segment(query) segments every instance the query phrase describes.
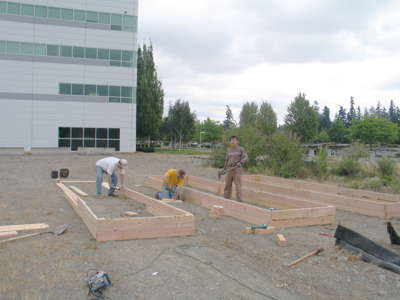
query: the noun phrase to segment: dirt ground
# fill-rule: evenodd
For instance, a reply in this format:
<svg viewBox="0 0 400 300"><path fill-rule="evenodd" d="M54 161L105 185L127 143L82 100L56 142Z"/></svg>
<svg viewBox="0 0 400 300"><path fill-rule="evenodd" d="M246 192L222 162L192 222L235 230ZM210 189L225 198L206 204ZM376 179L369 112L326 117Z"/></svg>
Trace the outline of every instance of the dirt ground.
<svg viewBox="0 0 400 300"><path fill-rule="evenodd" d="M400 299L400 275L363 262L334 247L334 238L318 235L322 232L334 233L335 225L285 229L281 231L289 241L288 247L277 247L274 241L274 236L245 234L244 229L247 224L233 218L209 219L207 209L186 203L174 204L196 215L196 234L190 237L138 240L99 243L93 240L87 228L65 200L61 191L51 182L50 173L51 169L70 168L70 180L95 180L95 161L103 156L70 154L60 155L0 156L0 225L47 222L52 229L61 224L70 224L69 230L62 236L47 235L0 245L0 300L18 299L87 299L86 273L91 269L105 270L109 274L113 285L104 293L111 299L288 299ZM145 176L161 174L170 167L183 168L192 174L217 179L216 169L204 167L204 158L189 156L137 153L120 155L129 161L127 186L152 195L155 191L134 186L142 184ZM390 246L383 219L376 218L338 211L337 222L363 234L400 254L400 247ZM89 199L88 203L99 215L116 216L127 209L134 210L139 208L137 203L128 204L120 199L106 197L102 199ZM319 247L325 248L324 252L291 268L285 266L291 261ZM94 185L80 186L88 193L94 194ZM392 221L394 225L400 232L400 219Z"/></svg>

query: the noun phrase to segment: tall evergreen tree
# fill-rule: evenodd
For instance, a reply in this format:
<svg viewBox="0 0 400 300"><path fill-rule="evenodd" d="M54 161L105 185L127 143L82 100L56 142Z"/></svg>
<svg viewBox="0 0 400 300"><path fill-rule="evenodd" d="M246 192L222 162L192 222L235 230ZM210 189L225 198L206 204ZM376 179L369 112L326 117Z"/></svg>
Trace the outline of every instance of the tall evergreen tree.
<svg viewBox="0 0 400 300"><path fill-rule="evenodd" d="M350 106L349 111L347 115L347 124L352 124L350 123L356 119L356 113L354 99L352 96L350 99Z"/></svg>
<svg viewBox="0 0 400 300"><path fill-rule="evenodd" d="M260 107L257 117L256 124L257 128L264 134L267 135L271 135L276 131L277 127L277 117L270 103L266 102L263 102Z"/></svg>
<svg viewBox="0 0 400 300"><path fill-rule="evenodd" d="M346 110L342 107L344 106L340 106L339 109L336 119L340 121L344 124L346 125L347 123L347 115Z"/></svg>
<svg viewBox="0 0 400 300"><path fill-rule="evenodd" d="M320 125L321 129L329 129L331 125L330 113L330 109L326 106L324 106L322 113L320 116Z"/></svg>
<svg viewBox="0 0 400 300"><path fill-rule="evenodd" d="M377 117L380 118L382 117L382 109L380 101L378 101L375 111Z"/></svg>
<svg viewBox="0 0 400 300"><path fill-rule="evenodd" d="M246 102L242 107L242 109L240 113L240 127L255 126L257 118L258 108L257 104L254 102Z"/></svg>
<svg viewBox="0 0 400 300"><path fill-rule="evenodd" d="M356 120L361 120L362 118L361 107L359 106L357 107Z"/></svg>
<svg viewBox="0 0 400 300"><path fill-rule="evenodd" d="M388 114L389 119L394 123L399 123L399 118L396 107L395 107L393 99L392 101L391 99L390 104Z"/></svg>
<svg viewBox="0 0 400 300"><path fill-rule="evenodd" d="M227 105L226 108L226 117L224 121L223 120L223 125L222 125L225 130L228 130L236 127L236 123L234 119L232 111L229 105Z"/></svg>
<svg viewBox="0 0 400 300"><path fill-rule="evenodd" d="M148 46L144 43L143 47L138 48L137 57L137 134L138 138L147 139L152 139L159 137L162 120L164 101L164 92L160 81L158 77L153 55L153 49L152 45Z"/></svg>

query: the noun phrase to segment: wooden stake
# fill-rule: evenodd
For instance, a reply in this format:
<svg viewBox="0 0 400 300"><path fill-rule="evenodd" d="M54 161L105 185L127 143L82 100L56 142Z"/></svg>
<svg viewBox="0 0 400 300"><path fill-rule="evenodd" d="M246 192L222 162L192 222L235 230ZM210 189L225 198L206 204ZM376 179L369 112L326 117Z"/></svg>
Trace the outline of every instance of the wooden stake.
<svg viewBox="0 0 400 300"><path fill-rule="evenodd" d="M315 250L304 256L294 261L287 266L290 267L295 265L308 258L312 256L317 255L325 250L322 248L318 248L320 249Z"/></svg>
<svg viewBox="0 0 400 300"><path fill-rule="evenodd" d="M223 216L224 214L224 207L219 205L213 205L210 210L209 212L209 216L213 218L218 218Z"/></svg>
<svg viewBox="0 0 400 300"><path fill-rule="evenodd" d="M78 194L83 197L87 197L89 195L86 193L74 186L73 186L68 187Z"/></svg>
<svg viewBox="0 0 400 300"><path fill-rule="evenodd" d="M276 237L276 241L279 247L280 246L282 247L287 246L287 241L283 234L277 234Z"/></svg>

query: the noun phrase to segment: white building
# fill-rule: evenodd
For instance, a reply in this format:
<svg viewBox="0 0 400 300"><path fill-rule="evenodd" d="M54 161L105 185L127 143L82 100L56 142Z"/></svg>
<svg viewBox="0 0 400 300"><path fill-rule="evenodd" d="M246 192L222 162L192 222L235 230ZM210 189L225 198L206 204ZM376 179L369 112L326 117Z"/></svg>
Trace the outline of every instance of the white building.
<svg viewBox="0 0 400 300"><path fill-rule="evenodd" d="M114 148L124 152L135 152L136 136L136 61L138 0L24 0L0 1L0 148L24 148L25 152L37 148L54 148L65 147L75 151L78 147Z"/></svg>

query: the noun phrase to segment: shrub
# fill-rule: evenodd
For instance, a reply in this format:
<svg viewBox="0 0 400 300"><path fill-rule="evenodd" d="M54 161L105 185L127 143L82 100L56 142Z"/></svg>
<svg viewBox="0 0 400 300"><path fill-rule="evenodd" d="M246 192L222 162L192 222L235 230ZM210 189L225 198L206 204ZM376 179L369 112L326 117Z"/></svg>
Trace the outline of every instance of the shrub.
<svg viewBox="0 0 400 300"><path fill-rule="evenodd" d="M278 132L271 136L271 141L267 148L267 152L268 156L267 161L268 166L271 168L274 174L280 176L288 178L291 177L296 177L300 169L303 165L303 150L301 146L299 138L293 134L289 134Z"/></svg>
<svg viewBox="0 0 400 300"><path fill-rule="evenodd" d="M378 171L378 173L380 177L385 179L391 181L396 173L396 165L394 160L387 158L382 158L377 161Z"/></svg>
<svg viewBox="0 0 400 300"><path fill-rule="evenodd" d="M334 174L340 176L344 176L355 177L360 174L362 170L361 165L357 160L350 158L344 158L344 159L338 162L335 168L332 170Z"/></svg>
<svg viewBox="0 0 400 300"><path fill-rule="evenodd" d="M372 178L367 178L363 183L363 188L370 189L376 191L380 191L383 187L384 185L382 181L379 177L374 177Z"/></svg>
<svg viewBox="0 0 400 300"><path fill-rule="evenodd" d="M226 154L226 147L222 147L216 147L210 156L210 165L215 168L223 168L224 166Z"/></svg>
<svg viewBox="0 0 400 300"><path fill-rule="evenodd" d="M310 167L313 175L314 176L321 180L326 178L328 174L328 155L326 147L323 147L318 153L318 154L314 162L312 162Z"/></svg>

